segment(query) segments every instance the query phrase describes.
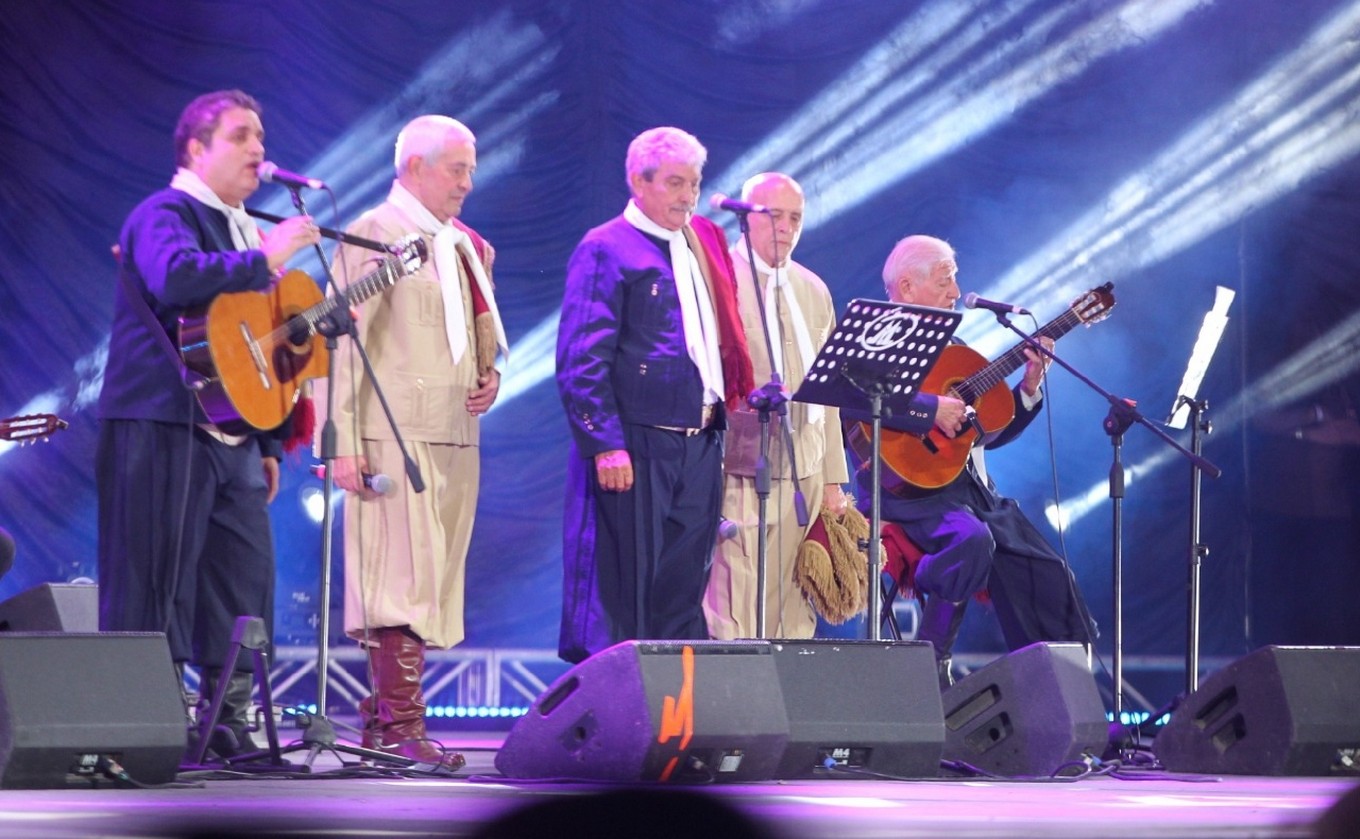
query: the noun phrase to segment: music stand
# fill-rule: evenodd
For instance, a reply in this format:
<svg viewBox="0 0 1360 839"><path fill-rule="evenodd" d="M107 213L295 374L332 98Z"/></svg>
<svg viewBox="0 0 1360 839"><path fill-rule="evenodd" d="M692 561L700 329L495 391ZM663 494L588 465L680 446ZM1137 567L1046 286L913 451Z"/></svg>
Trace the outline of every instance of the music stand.
<svg viewBox="0 0 1360 839"><path fill-rule="evenodd" d="M871 420L871 495L869 540L867 545L869 640L881 640L880 550L881 510L881 429L883 417L905 412L963 317L960 312L910 304L856 298L849 303L842 318L812 364L793 400L869 413Z"/></svg>

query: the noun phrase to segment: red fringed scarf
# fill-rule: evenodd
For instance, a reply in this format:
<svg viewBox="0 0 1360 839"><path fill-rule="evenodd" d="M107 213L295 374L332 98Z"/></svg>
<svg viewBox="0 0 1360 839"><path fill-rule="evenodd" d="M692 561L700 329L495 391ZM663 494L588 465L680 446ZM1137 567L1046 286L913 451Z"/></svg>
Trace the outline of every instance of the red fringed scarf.
<svg viewBox="0 0 1360 839"><path fill-rule="evenodd" d="M737 303L735 272L725 236L721 228L709 219L695 215L691 220L688 230L693 234L692 245L697 242L702 255L719 330L720 354L725 387L725 400L728 410L735 410L746 404L746 399L755 388L753 368Z"/></svg>

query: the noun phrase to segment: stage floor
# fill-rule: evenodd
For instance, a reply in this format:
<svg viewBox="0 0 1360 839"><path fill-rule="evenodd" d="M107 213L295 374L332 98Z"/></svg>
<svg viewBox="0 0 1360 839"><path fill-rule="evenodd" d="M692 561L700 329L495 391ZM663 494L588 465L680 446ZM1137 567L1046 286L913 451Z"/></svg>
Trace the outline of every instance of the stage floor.
<svg viewBox="0 0 1360 839"><path fill-rule="evenodd" d="M769 836L785 839L900 837L1296 837L1313 836L1312 824L1336 799L1360 783L1356 778L1297 778L1185 775L1137 769L1122 777L1090 777L1076 781L920 780L904 781L837 779L686 787L680 792L713 796L767 827ZM499 817L536 802L588 806L587 796L621 787L602 784L509 781L498 775L492 763L504 734L445 733L443 743L464 753L469 764L452 778L402 777L387 772L336 778L341 762L330 754L316 757L311 777L181 777L184 788L24 790L0 790L0 837L20 838L220 836L365 837L474 836ZM581 825L559 816L545 831L515 831L516 836L564 839L579 836L745 836L737 829L714 831L711 823L691 829L672 816L659 825L653 800L640 813L614 804L606 815ZM291 760L303 762L306 753L293 753Z"/></svg>

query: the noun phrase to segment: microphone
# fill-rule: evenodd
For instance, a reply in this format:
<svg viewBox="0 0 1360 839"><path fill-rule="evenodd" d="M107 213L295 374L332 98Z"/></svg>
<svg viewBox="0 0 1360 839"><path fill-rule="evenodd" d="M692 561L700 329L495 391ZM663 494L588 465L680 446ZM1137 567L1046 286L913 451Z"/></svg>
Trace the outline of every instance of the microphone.
<svg viewBox="0 0 1360 839"><path fill-rule="evenodd" d="M387 495L394 486L393 480L387 475L380 473L373 474L366 472L362 473L363 486L380 495ZM318 463L311 468L312 473L319 478L325 478L325 466Z"/></svg>
<svg viewBox="0 0 1360 839"><path fill-rule="evenodd" d="M308 188L317 190L326 188L326 184L322 181L282 169L276 164L270 161L263 161L258 168L258 173L261 180L265 182L276 183L292 189Z"/></svg>
<svg viewBox="0 0 1360 839"><path fill-rule="evenodd" d="M766 206L731 198L721 193L716 193L710 197L710 207L715 210L724 210L736 213L756 213L769 214L770 210Z"/></svg>
<svg viewBox="0 0 1360 839"><path fill-rule="evenodd" d="M719 520L717 532L720 540L726 540L735 539L739 533L739 526L734 522L724 517Z"/></svg>
<svg viewBox="0 0 1360 839"><path fill-rule="evenodd" d="M978 308L1005 314L1030 315L1030 311L1022 307L1008 303L994 301L982 298L975 293L971 292L963 297L964 306L971 309Z"/></svg>

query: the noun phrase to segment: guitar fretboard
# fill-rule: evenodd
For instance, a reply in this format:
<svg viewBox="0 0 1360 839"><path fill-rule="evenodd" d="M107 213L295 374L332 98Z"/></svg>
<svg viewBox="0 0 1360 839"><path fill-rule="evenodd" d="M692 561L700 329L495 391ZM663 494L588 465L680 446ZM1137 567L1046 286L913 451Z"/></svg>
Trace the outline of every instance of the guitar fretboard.
<svg viewBox="0 0 1360 839"><path fill-rule="evenodd" d="M966 404L974 404L982 395L1004 380L1027 361L1024 351L1029 345L1022 342L1012 347L983 369L956 385L953 389ZM1037 331L1037 336L1051 338L1056 340L1083 322L1075 310L1070 309Z"/></svg>

